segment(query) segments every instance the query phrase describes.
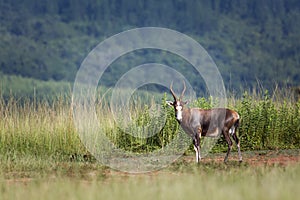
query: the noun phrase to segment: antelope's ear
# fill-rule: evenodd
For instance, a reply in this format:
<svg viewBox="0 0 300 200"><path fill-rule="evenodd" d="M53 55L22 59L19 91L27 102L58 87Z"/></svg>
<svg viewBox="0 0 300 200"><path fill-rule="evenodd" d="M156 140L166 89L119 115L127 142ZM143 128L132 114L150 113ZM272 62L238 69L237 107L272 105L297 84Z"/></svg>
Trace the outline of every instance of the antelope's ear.
<svg viewBox="0 0 300 200"><path fill-rule="evenodd" d="M190 102L186 101L182 103L185 105L189 103Z"/></svg>
<svg viewBox="0 0 300 200"><path fill-rule="evenodd" d="M172 106L174 105L172 101L166 101L167 105Z"/></svg>

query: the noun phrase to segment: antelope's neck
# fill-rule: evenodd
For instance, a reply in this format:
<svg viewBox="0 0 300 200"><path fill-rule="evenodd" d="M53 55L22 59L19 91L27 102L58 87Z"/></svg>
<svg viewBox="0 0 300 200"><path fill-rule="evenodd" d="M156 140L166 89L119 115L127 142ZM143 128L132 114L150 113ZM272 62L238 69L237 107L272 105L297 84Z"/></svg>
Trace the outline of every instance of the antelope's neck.
<svg viewBox="0 0 300 200"><path fill-rule="evenodd" d="M180 125L181 123L182 125L182 121L184 124L186 120L187 121L189 118L190 114L190 110L189 108L185 108L179 113L177 113L177 117L176 118Z"/></svg>

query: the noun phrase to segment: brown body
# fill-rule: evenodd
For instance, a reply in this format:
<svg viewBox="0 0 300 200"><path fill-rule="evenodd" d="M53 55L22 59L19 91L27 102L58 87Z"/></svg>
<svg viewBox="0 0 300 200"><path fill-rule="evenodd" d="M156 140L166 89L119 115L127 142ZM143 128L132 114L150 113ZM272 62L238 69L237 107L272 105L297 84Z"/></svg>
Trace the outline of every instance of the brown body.
<svg viewBox="0 0 300 200"><path fill-rule="evenodd" d="M196 108L186 108L183 106L187 103L182 101L182 99L185 89L185 84L184 89L179 99L175 95L172 89L172 85L169 87L174 98L174 102L168 101L167 103L175 108L175 115L178 122L186 133L191 136L193 140L194 148L196 152L196 162L200 162L198 161L201 160L200 151L200 140L202 136L211 137L219 137L222 133L228 145L228 150L224 160L226 162L232 148L232 142L230 136L234 139L238 147L239 161L242 161L242 158L240 150L240 143L238 138L236 134L236 130L239 125L240 118L237 112L229 109L223 108L206 109Z"/></svg>

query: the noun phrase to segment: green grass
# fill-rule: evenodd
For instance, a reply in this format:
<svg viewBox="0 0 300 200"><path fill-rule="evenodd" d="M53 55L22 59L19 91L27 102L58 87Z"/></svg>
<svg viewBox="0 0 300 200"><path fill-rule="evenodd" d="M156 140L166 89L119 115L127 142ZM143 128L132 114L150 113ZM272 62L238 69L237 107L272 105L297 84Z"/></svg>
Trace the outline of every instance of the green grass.
<svg viewBox="0 0 300 200"><path fill-rule="evenodd" d="M227 166L223 164L202 164L198 167L193 163L188 163L180 162L168 168L161 171L149 174L131 175L112 171L89 164L66 164L58 167L60 172L43 173L30 177L26 177L8 178L3 175L0 179L0 193L1 199L73 199L177 199L243 199L247 200L256 199L272 199L285 200L297 199L300 194L300 166L272 167L250 167L246 165L238 166L239 165Z"/></svg>
<svg viewBox="0 0 300 200"><path fill-rule="evenodd" d="M148 174L134 175L113 171L97 163L82 143L74 126L70 97L66 96L55 97L53 101L33 101L27 98L20 100L12 96L7 100L0 97L0 195L1 199L109 199L189 199L193 198L210 199L297 199L300 194L298 189L300 185L300 169L299 165L282 166L278 164L257 166L249 165L246 156L244 164L239 165L233 160L227 165L215 161L202 163L198 166L180 159L163 170ZM245 156L246 151L274 149L300 149L300 117L299 113L300 103L287 98L276 98L265 93L259 96L245 94L242 98L230 98L228 107L236 109L242 117L242 123L239 131L242 150ZM96 104L97 111L105 121L105 128L107 136L120 148L130 151L143 153L159 149L170 141L178 129L178 125L174 118L173 110L162 103L161 107L167 112L167 120L164 129L156 135L146 139L129 136L116 127L106 101ZM154 125L149 113L147 106L132 107L135 126ZM221 152L226 151L226 145L221 139L214 148L212 152ZM211 103L207 100L202 98L193 103L201 107L210 107Z"/></svg>
<svg viewBox="0 0 300 200"><path fill-rule="evenodd" d="M0 70L0 94L5 100L9 100L11 98L15 98L22 101L25 97L32 100L35 99L46 99L49 101L55 100L51 98L58 96L60 94L71 94L72 85L70 82L62 81L52 81L54 80L44 81L32 78L27 78L19 76L13 75L5 75Z"/></svg>
<svg viewBox="0 0 300 200"><path fill-rule="evenodd" d="M73 116L73 109L70 96L59 96L55 98L51 102L44 100L33 100L26 98L20 100L12 96L7 100L0 98L0 152L2 156L7 157L11 159L25 155L30 155L38 157L52 157L58 160L64 160L69 158L70 156L79 155L74 157L81 159L82 156L89 154L80 139L74 125ZM297 102L286 97L280 99L272 97L266 93L259 96L255 96L245 93L243 97L239 98L229 98L229 102L228 107L238 111L242 119L241 125L239 129L242 150L285 149L300 149L300 101ZM151 130L156 130L162 118L161 114L165 115L166 121L163 128L151 137L144 138L131 136L121 129L115 121L107 102L96 103L97 115L101 117L103 128L108 138L117 146L127 151L140 152L150 152L156 149L160 149L169 143L177 134L178 124L174 118L174 111L164 103L167 97L163 96L161 102L161 113L153 117L150 114L149 106L142 106L141 102L137 101L137 107L131 107L132 119L132 124L129 124L127 128L131 130L140 130L138 133L142 136L147 132L142 128L147 126ZM211 107L210 101L200 97L197 101L192 102L190 106L194 105L205 108ZM221 138L213 149L212 152L224 152L227 148L226 143Z"/></svg>

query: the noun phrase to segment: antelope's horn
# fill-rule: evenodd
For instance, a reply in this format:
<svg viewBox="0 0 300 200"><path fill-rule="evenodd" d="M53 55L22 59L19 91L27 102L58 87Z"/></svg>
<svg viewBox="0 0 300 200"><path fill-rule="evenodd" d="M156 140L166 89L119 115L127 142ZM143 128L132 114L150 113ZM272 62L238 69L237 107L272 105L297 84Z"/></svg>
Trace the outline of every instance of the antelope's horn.
<svg viewBox="0 0 300 200"><path fill-rule="evenodd" d="M180 96L180 100L182 100L184 94L186 89L185 81L183 81L183 90Z"/></svg>
<svg viewBox="0 0 300 200"><path fill-rule="evenodd" d="M176 100L177 100L176 96L172 88L173 82L172 80L170 87L170 91L175 101Z"/></svg>

